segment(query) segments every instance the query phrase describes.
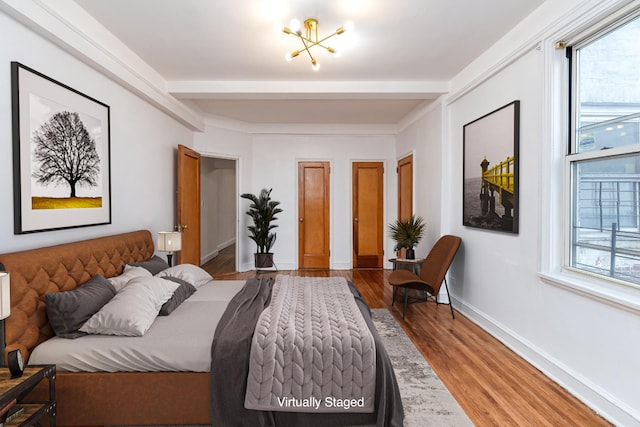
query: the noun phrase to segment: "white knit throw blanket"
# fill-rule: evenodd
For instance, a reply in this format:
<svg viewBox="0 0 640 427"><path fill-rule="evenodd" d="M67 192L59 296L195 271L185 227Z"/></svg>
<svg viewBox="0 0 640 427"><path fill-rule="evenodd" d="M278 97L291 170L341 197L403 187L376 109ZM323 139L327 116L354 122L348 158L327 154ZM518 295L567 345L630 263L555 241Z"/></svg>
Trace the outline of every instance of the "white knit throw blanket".
<svg viewBox="0 0 640 427"><path fill-rule="evenodd" d="M278 275L274 283L270 305L262 312L257 324L252 342L245 400L245 408L258 410L304 412L374 412L376 357L374 339L358 307L345 279L337 277L323 278Z"/></svg>

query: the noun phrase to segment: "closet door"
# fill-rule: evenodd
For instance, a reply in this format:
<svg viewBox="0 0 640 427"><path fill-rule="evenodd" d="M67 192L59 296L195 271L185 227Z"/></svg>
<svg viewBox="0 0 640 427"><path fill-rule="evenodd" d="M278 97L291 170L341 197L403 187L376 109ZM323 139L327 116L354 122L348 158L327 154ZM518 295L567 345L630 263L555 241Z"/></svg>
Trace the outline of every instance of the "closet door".
<svg viewBox="0 0 640 427"><path fill-rule="evenodd" d="M329 162L299 162L298 167L298 265L299 269L328 269L330 256L330 211L329 207L330 195L330 169Z"/></svg>
<svg viewBox="0 0 640 427"><path fill-rule="evenodd" d="M397 171L398 175L398 219L405 219L410 218L413 213L413 155L406 156L398 161Z"/></svg>
<svg viewBox="0 0 640 427"><path fill-rule="evenodd" d="M381 268L383 260L383 175L383 162L353 162L352 167L353 247L353 268Z"/></svg>

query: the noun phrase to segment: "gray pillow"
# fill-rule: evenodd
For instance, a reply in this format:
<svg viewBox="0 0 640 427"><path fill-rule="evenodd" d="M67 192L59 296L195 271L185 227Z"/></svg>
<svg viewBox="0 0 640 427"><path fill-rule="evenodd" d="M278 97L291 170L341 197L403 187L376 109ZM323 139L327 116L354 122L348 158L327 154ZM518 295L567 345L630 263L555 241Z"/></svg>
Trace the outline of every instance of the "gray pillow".
<svg viewBox="0 0 640 427"><path fill-rule="evenodd" d="M131 263L127 265L142 267L149 271L153 276L164 270L170 267L166 261L160 257L155 255L147 261Z"/></svg>
<svg viewBox="0 0 640 427"><path fill-rule="evenodd" d="M102 275L95 275L90 280L71 291L67 291L51 293L45 295L47 313L50 325L57 336L68 338L76 338L87 334L78 330L88 319L113 298L116 293L115 288Z"/></svg>
<svg viewBox="0 0 640 427"><path fill-rule="evenodd" d="M179 284L180 286L176 290L171 298L166 302L162 306L159 312L159 315L164 316L168 315L174 310L183 302L191 296L197 289L191 284L181 279L173 277L167 276L166 277L162 277L162 279L168 280Z"/></svg>

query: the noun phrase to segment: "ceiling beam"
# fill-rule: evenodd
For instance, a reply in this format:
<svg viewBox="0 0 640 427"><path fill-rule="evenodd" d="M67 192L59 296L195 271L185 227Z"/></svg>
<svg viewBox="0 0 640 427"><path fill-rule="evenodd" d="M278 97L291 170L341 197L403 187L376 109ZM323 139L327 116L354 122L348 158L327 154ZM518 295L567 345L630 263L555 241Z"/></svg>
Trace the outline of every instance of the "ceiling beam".
<svg viewBox="0 0 640 427"><path fill-rule="evenodd" d="M352 99L436 99L449 91L449 82L412 81L167 81L167 91L177 98L206 99Z"/></svg>

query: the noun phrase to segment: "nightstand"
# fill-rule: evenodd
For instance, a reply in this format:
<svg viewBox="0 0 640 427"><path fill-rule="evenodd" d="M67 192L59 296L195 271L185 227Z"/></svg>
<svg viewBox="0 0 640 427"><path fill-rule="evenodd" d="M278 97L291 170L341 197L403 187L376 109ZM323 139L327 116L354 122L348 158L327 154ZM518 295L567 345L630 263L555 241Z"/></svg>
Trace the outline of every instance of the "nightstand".
<svg viewBox="0 0 640 427"><path fill-rule="evenodd" d="M15 399L17 401L16 406L24 408L24 411L12 421L4 425L9 426L31 426L48 416L50 427L55 427L56 423L55 419L56 413L55 388L55 382L56 370L55 365L42 365L40 366L27 366L22 376L18 378L12 379L8 368L0 368L0 410L10 403ZM44 379L47 379L49 383L49 397L48 401L33 403L22 403L23 399L28 395L30 391ZM5 424L0 422L0 425Z"/></svg>

